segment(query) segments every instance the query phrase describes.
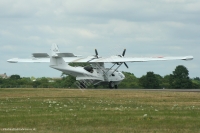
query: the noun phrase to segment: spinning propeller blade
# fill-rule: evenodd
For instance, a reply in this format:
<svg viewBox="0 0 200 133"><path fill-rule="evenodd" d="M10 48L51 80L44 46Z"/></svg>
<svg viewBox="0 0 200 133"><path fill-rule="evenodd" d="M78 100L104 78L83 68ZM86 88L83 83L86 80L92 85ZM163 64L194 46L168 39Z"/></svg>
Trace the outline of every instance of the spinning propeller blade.
<svg viewBox="0 0 200 133"><path fill-rule="evenodd" d="M95 53L97 58L98 58L98 53L97 49L95 49Z"/></svg>
<svg viewBox="0 0 200 133"><path fill-rule="evenodd" d="M124 65L128 68L129 68L127 64L124 62Z"/></svg>
<svg viewBox="0 0 200 133"><path fill-rule="evenodd" d="M123 50L122 56L125 56L126 50L125 48L124 51Z"/></svg>
<svg viewBox="0 0 200 133"><path fill-rule="evenodd" d="M98 59L99 58L97 49L95 49L95 55L92 55L95 57L90 60L86 62L88 62L93 61L91 60Z"/></svg>
<svg viewBox="0 0 200 133"><path fill-rule="evenodd" d="M123 55L119 55L120 57L124 57L126 52L126 50L125 48L122 54ZM123 62L126 67L129 68L127 64L125 63L127 62Z"/></svg>

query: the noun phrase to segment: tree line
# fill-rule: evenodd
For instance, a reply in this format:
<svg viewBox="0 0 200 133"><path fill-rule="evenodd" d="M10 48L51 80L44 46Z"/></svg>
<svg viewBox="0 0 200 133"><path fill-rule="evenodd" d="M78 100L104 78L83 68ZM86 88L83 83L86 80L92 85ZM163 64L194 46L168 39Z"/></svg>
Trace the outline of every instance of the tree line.
<svg viewBox="0 0 200 133"><path fill-rule="evenodd" d="M122 88L143 89L165 89L163 88L170 89L200 89L200 78L198 77L191 79L189 76L189 72L187 68L184 66L180 65L175 68L175 70L171 73L173 74L166 75L163 77L158 74L156 74L153 72L147 72L146 75L141 76L143 77L137 78L133 73L127 72L123 72L123 74L127 77L120 83L118 88ZM62 73L62 78L60 79L52 79L44 77L34 80L30 79L32 78L20 77L20 75L12 75L7 79L0 78L0 88L77 88L76 81L75 77L64 75ZM107 84L102 85L94 86L92 84L86 87L91 88L108 88Z"/></svg>

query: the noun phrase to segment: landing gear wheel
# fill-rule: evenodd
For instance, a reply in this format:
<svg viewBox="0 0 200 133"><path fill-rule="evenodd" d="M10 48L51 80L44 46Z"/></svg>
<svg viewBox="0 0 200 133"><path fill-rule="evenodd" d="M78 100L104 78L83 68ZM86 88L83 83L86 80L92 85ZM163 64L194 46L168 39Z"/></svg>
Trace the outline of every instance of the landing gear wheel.
<svg viewBox="0 0 200 133"><path fill-rule="evenodd" d="M115 85L115 89L118 89L118 85Z"/></svg>
<svg viewBox="0 0 200 133"><path fill-rule="evenodd" d="M112 89L116 86L115 85L114 82L110 81L109 84L109 88Z"/></svg>
<svg viewBox="0 0 200 133"><path fill-rule="evenodd" d="M99 85L94 85L94 88L97 88L98 86Z"/></svg>

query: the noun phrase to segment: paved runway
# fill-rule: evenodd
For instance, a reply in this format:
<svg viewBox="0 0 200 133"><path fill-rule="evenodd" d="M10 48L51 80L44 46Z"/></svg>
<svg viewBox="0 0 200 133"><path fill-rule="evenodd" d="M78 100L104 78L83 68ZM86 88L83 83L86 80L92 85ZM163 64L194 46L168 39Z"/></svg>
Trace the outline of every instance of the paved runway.
<svg viewBox="0 0 200 133"><path fill-rule="evenodd" d="M181 92L200 92L200 89L137 89L135 90L147 91L168 91ZM136 89L132 89L134 90Z"/></svg>
<svg viewBox="0 0 200 133"><path fill-rule="evenodd" d="M107 88L103 89L92 89L95 90L126 90L139 91L166 91L179 92L200 92L200 89L110 89Z"/></svg>

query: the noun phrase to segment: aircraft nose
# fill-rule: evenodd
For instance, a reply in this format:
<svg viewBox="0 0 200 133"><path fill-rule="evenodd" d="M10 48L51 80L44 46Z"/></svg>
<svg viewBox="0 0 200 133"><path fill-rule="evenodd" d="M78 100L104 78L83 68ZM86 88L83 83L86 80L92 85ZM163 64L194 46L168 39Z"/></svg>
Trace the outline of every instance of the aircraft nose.
<svg viewBox="0 0 200 133"><path fill-rule="evenodd" d="M120 72L120 76L123 80L125 77L125 75L124 74Z"/></svg>
<svg viewBox="0 0 200 133"><path fill-rule="evenodd" d="M122 72L123 78L124 80L125 76Z"/></svg>

